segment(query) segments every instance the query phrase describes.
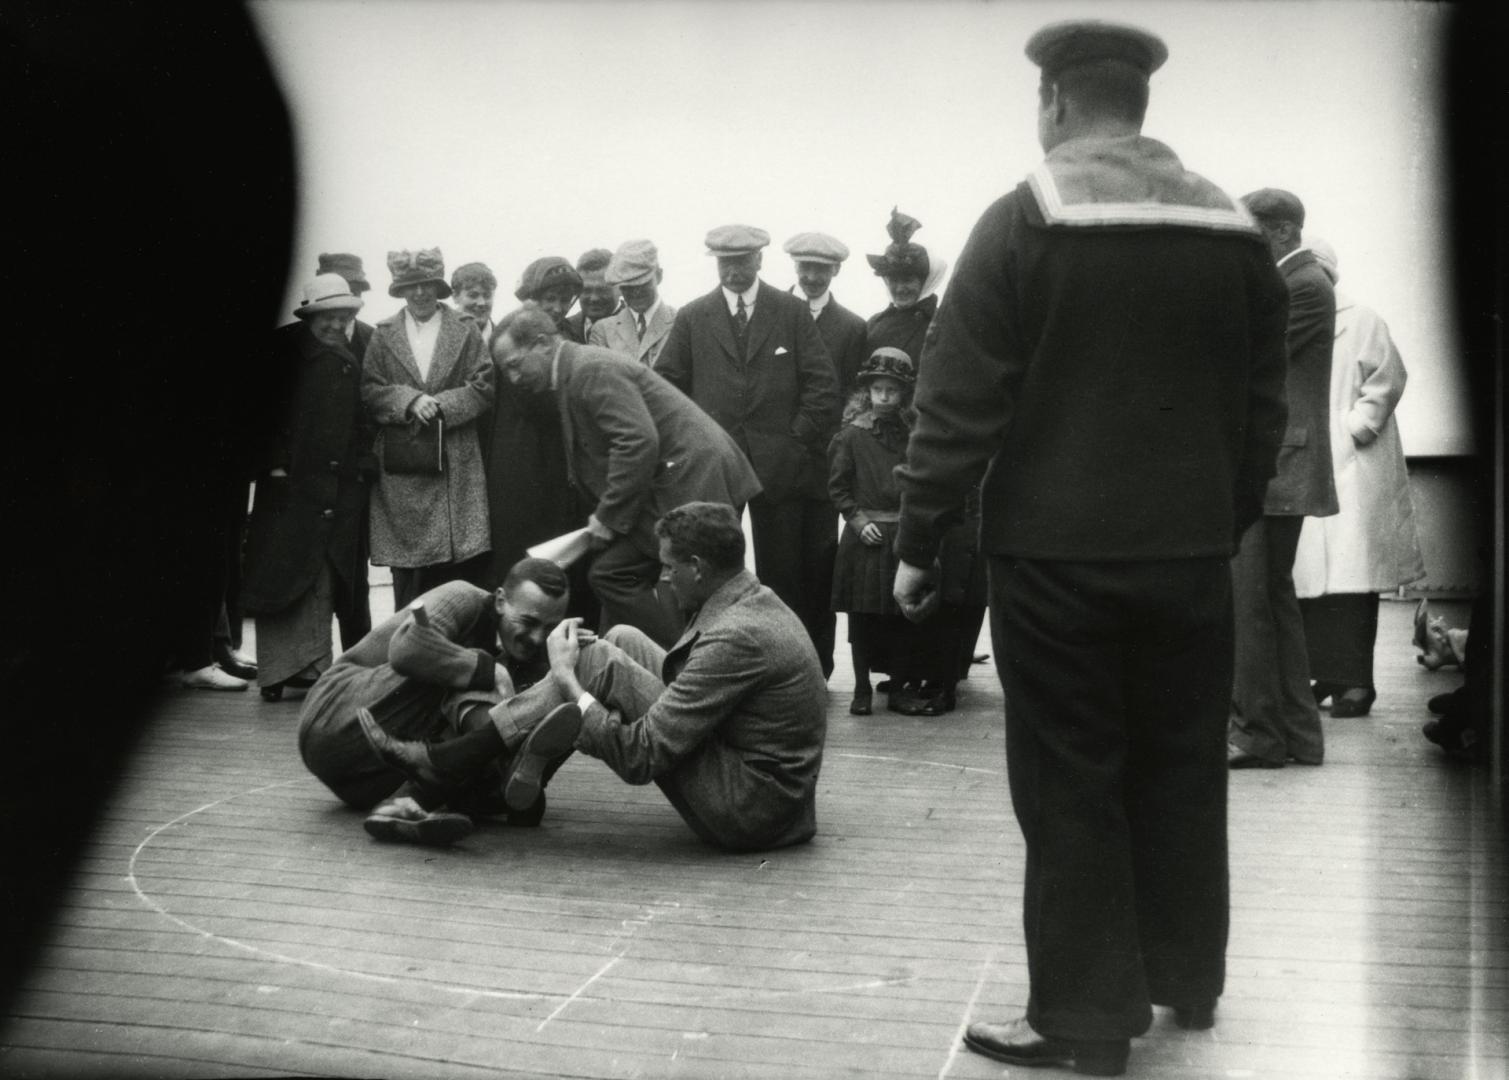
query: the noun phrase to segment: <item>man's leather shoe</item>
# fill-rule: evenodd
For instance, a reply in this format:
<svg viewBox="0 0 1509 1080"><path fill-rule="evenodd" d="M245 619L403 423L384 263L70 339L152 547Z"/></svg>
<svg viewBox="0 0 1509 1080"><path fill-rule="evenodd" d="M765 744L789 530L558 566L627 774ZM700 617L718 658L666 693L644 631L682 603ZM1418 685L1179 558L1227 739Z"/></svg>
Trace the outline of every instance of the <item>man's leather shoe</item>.
<svg viewBox="0 0 1509 1080"><path fill-rule="evenodd" d="M364 821L364 829L377 840L405 842L434 846L447 845L469 834L473 828L473 822L463 814L425 810L411 797L400 797L391 799L377 807Z"/></svg>
<svg viewBox="0 0 1509 1080"><path fill-rule="evenodd" d="M1209 1030L1215 1026L1216 999L1209 1000L1192 1004L1174 1007L1174 1020L1176 1025L1182 1029L1191 1030Z"/></svg>
<svg viewBox="0 0 1509 1080"><path fill-rule="evenodd" d="M1335 718L1353 718L1367 716L1376 698L1376 690L1372 688L1354 687L1339 692L1333 696L1331 715Z"/></svg>
<svg viewBox="0 0 1509 1080"><path fill-rule="evenodd" d="M1130 1041L1126 1039L1106 1041L1070 1041L1047 1038L1035 1032L1024 1018L1007 1024L973 1023L967 1028L963 1042L968 1049L998 1061L1029 1067L1066 1067L1081 1075L1114 1076L1124 1073L1129 1055Z"/></svg>
<svg viewBox="0 0 1509 1080"><path fill-rule="evenodd" d="M524 812L529 810L540 796L544 782L544 772L552 760L563 756L573 749L582 724L582 714L574 702L555 707L532 729L513 759L504 785L504 799L511 812Z"/></svg>
<svg viewBox="0 0 1509 1080"><path fill-rule="evenodd" d="M235 649L226 641L218 638L213 644L212 650L215 662L223 669L235 677L249 681L257 679L258 670L256 662Z"/></svg>
<svg viewBox="0 0 1509 1080"><path fill-rule="evenodd" d="M1238 747L1233 744L1228 744L1228 757L1227 762L1230 769L1248 769L1252 768L1273 769L1284 768L1284 760L1274 761L1262 758Z"/></svg>
<svg viewBox="0 0 1509 1080"><path fill-rule="evenodd" d="M370 710L363 708L357 710L357 716L361 729L369 744L380 760L404 774L410 780L425 790L442 792L452 790L465 784L462 779L445 774L433 764L427 744L421 741L397 739L390 735L378 724Z"/></svg>
<svg viewBox="0 0 1509 1080"><path fill-rule="evenodd" d="M849 707L849 714L857 716L866 716L871 715L873 710L872 700L872 693L868 685L861 689L857 688L854 694Z"/></svg>

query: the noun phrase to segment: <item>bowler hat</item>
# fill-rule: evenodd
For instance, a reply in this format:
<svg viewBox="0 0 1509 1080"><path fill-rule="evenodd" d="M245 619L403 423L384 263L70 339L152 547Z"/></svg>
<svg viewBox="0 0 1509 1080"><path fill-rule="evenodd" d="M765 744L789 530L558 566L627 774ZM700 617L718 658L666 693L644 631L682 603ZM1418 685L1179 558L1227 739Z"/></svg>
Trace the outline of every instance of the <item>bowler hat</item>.
<svg viewBox="0 0 1509 1080"><path fill-rule="evenodd" d="M443 257L438 247L410 252L406 250L389 252L387 256L387 266L394 279L388 290L390 296L399 297L406 287L429 282L435 284L438 298L445 299L453 293L445 277Z"/></svg>
<svg viewBox="0 0 1509 1080"><path fill-rule="evenodd" d="M1264 188L1245 195L1241 200L1253 217L1270 222L1289 222L1302 229L1305 221L1305 209L1299 198L1292 193L1282 189Z"/></svg>
<svg viewBox="0 0 1509 1080"><path fill-rule="evenodd" d="M916 378L916 366L910 355L903 350L895 347L885 346L876 349L860 366L854 377L856 382L865 382L876 377L889 377L905 384L913 384Z"/></svg>
<svg viewBox="0 0 1509 1080"><path fill-rule="evenodd" d="M657 248L650 240L630 240L622 244L614 254L605 273L605 280L608 284L635 286L653 283L659 268Z"/></svg>
<svg viewBox="0 0 1509 1080"><path fill-rule="evenodd" d="M348 310L354 312L363 307L363 301L353 293L349 282L338 273L319 274L303 286L303 298L293 314L302 319L307 319L320 312Z"/></svg>
<svg viewBox="0 0 1509 1080"><path fill-rule="evenodd" d="M365 275L361 259L357 255L346 253L321 253L318 258L317 274L338 273L351 285L353 292L359 293L369 290L371 286Z"/></svg>
<svg viewBox="0 0 1509 1080"><path fill-rule="evenodd" d="M1028 41L1025 50L1027 57L1042 69L1044 77L1051 77L1068 68L1100 60L1114 60L1129 64L1147 76L1161 67L1168 57L1167 45L1157 36L1136 26L1099 20L1086 19L1058 22L1041 28Z"/></svg>
<svg viewBox="0 0 1509 1080"><path fill-rule="evenodd" d="M582 277L567 259L559 256L547 256L535 260L526 266L513 294L520 302L538 298L539 294L546 289L561 285L567 285L578 295L582 288Z"/></svg>
<svg viewBox="0 0 1509 1080"><path fill-rule="evenodd" d="M732 224L716 227L707 233L705 239L708 254L720 257L737 256L757 251L770 244L770 235L764 230L746 225Z"/></svg>
<svg viewBox="0 0 1509 1080"><path fill-rule="evenodd" d="M884 253L877 255L867 253L866 258L876 274L882 277L899 277L914 276L927 278L929 269L927 250L921 245L909 242L911 235L921 227L921 221L901 213L894 206L886 230L893 240Z"/></svg>
<svg viewBox="0 0 1509 1080"><path fill-rule="evenodd" d="M821 263L826 265L837 266L847 259L850 253L848 247L836 238L820 232L803 232L789 239L783 246L783 250L796 261Z"/></svg>

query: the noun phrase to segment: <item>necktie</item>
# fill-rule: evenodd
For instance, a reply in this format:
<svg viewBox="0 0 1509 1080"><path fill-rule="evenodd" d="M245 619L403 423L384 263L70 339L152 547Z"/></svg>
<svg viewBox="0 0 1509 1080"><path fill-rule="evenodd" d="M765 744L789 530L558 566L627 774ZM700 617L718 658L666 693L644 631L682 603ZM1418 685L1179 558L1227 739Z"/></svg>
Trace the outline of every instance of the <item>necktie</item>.
<svg viewBox="0 0 1509 1080"><path fill-rule="evenodd" d="M741 294L737 299L737 303L735 319L738 335L742 341L746 334L748 326L749 317L746 305L743 297Z"/></svg>
<svg viewBox="0 0 1509 1080"><path fill-rule="evenodd" d="M646 327L644 314L639 312L636 316L637 330L637 335L640 341L642 342Z"/></svg>

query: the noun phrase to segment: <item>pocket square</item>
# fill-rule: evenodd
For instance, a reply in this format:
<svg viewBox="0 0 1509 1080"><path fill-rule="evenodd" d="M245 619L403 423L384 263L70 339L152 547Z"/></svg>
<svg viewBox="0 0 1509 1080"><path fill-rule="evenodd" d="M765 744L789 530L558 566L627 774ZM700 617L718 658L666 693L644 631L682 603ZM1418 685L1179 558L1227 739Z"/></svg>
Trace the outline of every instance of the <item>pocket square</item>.
<svg viewBox="0 0 1509 1080"><path fill-rule="evenodd" d="M778 346L773 355L778 356L786 354L789 351L783 346Z"/></svg>

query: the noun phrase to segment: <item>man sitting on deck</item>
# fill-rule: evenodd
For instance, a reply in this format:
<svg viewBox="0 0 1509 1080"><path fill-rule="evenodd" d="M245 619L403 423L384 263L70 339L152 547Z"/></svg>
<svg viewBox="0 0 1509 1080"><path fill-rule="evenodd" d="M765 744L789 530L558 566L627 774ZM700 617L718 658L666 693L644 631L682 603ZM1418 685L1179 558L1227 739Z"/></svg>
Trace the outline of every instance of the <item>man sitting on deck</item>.
<svg viewBox="0 0 1509 1080"><path fill-rule="evenodd" d="M347 804L363 810L377 806L364 825L376 838L447 844L472 830L466 814L440 811L440 806L476 813L508 813L510 824L536 825L544 813L544 783L570 750L581 719L574 706L536 712L528 726L518 726L501 703L541 679L550 686L544 640L562 621L569 601L567 577L555 563L527 557L514 565L495 594L458 580L425 592L411 608L395 613L339 658L311 688L300 715L299 745L304 764ZM425 768L397 768L372 753L371 730L406 738L448 738L430 747L420 742ZM474 758L483 747L492 766L457 781L450 763ZM406 777L415 781L407 792L398 792Z"/></svg>
<svg viewBox="0 0 1509 1080"><path fill-rule="evenodd" d="M726 850L761 850L804 842L815 834L815 791L826 733L825 681L814 649L797 616L744 567L744 537L736 511L720 503L692 502L670 511L656 525L662 576L689 619L683 634L668 652L636 628L619 624L594 643L580 637L575 619L564 620L547 638L551 676L493 711L509 713L513 730L535 730L542 717L548 725L580 723L574 748L600 759L631 785L655 782L699 838ZM391 738L382 728L367 727L377 753L395 764L407 762L416 779L425 767L424 746ZM480 744L455 780L493 764Z"/></svg>

